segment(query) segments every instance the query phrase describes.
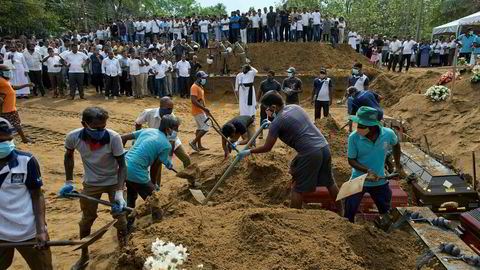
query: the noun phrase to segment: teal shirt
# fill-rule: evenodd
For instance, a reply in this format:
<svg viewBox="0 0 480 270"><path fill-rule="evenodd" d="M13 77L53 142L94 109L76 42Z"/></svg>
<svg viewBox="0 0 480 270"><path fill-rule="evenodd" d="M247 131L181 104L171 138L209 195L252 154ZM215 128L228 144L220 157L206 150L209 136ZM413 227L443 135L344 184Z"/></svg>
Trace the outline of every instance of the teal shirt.
<svg viewBox="0 0 480 270"><path fill-rule="evenodd" d="M134 146L130 149L126 155L127 165L127 181L143 184L147 183L149 179L148 169L158 158L162 163L168 160L168 156L171 150L171 146L164 133L158 129L148 128L146 129L142 129L133 133L136 140Z"/></svg>
<svg viewBox="0 0 480 270"><path fill-rule="evenodd" d="M397 137L394 131L390 128L380 127L380 134L375 142L373 142L365 137L358 134L356 131L351 134L348 139L348 159L354 159L362 165L374 171L377 176L383 177L385 176L384 172L385 158L391 146L397 144ZM376 182L365 181L364 186L379 186L386 183L385 179L382 179ZM353 168L351 179L353 179L364 174L364 173Z"/></svg>
<svg viewBox="0 0 480 270"><path fill-rule="evenodd" d="M476 36L475 41L474 39L474 43L480 44L480 36ZM474 49L474 53L478 55L480 54L480 46L479 48L476 48ZM470 59L467 60L470 61Z"/></svg>
<svg viewBox="0 0 480 270"><path fill-rule="evenodd" d="M471 53L473 50L472 45L475 41L477 37L476 35L469 35L467 38L467 35L463 34L458 37L458 40L462 41L462 46L460 49L460 53ZM470 60L470 59L466 59L468 63Z"/></svg>

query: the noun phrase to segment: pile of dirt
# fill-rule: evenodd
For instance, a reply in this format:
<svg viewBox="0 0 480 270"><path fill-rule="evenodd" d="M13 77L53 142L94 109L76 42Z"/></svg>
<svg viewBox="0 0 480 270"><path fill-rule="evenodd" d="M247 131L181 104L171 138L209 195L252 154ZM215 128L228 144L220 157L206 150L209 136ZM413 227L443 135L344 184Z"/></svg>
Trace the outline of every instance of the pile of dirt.
<svg viewBox="0 0 480 270"><path fill-rule="evenodd" d="M251 65L257 68L262 74L267 70L272 70L279 74L286 74L286 70L293 65L297 70L298 75L317 74L320 67L324 67L330 69L351 69L354 63L359 62L369 67L369 60L364 56L355 52L351 47L345 44L340 45L337 49L328 44L314 43L264 43L248 44L247 57L251 61ZM232 55L229 56L230 70L235 74L240 71L243 64L240 57ZM198 53L199 59L202 63L206 61L208 50L201 50Z"/></svg>
<svg viewBox="0 0 480 270"><path fill-rule="evenodd" d="M332 212L320 210L298 210L283 208L251 208L249 204L235 203L226 203L212 207L197 206L184 202L176 205L173 215L159 223L150 224L148 216L140 220L137 231L133 233L128 247L118 259L117 269L141 269L145 258L151 254L150 248L151 242L158 238L186 246L190 254L185 268L192 269L199 264L203 264L205 269L395 269L415 269L415 255L421 253L423 248L413 235L402 231L396 231L388 235L368 225L353 225Z"/></svg>
<svg viewBox="0 0 480 270"><path fill-rule="evenodd" d="M452 157L454 166L460 169L466 173L472 173L472 166L471 151L480 151L480 140L478 136L480 129L480 109L478 106L478 100L480 100L480 85L471 84L467 77L457 81L453 92L453 98L443 102L434 102L430 101L423 95L428 87L421 87L428 82L416 81L420 85L414 90L421 91L421 94L413 94L407 95L400 99L398 103L387 109L387 113L393 117L400 118L407 121L411 136L418 141L425 145L423 137L427 137L431 151L448 157ZM451 82L445 86L451 88Z"/></svg>
<svg viewBox="0 0 480 270"><path fill-rule="evenodd" d="M388 73L386 72L382 73L375 78L370 85L370 89L375 91L384 97L383 104L387 107L394 105L403 97L415 93L419 94L424 92L431 86L435 85L442 73L435 71L429 71L431 70L417 74L411 72L407 74L395 73Z"/></svg>

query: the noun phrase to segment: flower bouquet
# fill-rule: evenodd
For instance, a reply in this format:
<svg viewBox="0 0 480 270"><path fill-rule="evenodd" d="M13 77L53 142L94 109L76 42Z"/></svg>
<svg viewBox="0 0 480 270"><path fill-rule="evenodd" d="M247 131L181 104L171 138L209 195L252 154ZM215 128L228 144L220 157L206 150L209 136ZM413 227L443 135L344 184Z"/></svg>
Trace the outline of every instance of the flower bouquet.
<svg viewBox="0 0 480 270"><path fill-rule="evenodd" d="M447 99L450 95L450 89L447 88L447 87L439 85L435 85L427 89L425 96L429 98L430 100L434 102L443 101Z"/></svg>
<svg viewBox="0 0 480 270"><path fill-rule="evenodd" d="M186 261L188 256L187 249L181 245L181 244L177 246L171 242L165 243L167 242L162 241L157 238L155 242L152 243L151 249L154 255L147 258L144 264L144 269L149 270L177 270L177 267L181 265Z"/></svg>
<svg viewBox="0 0 480 270"><path fill-rule="evenodd" d="M457 59L457 65L462 66L464 66L468 64L467 60L463 57L461 57Z"/></svg>

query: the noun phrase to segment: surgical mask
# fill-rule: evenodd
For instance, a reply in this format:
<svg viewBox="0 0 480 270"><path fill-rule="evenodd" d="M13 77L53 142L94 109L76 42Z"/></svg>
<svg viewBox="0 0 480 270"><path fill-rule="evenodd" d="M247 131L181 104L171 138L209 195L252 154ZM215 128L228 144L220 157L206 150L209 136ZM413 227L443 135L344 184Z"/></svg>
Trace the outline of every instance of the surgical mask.
<svg viewBox="0 0 480 270"><path fill-rule="evenodd" d="M359 74L359 70L354 68L353 70L352 68L352 74L355 75Z"/></svg>
<svg viewBox="0 0 480 270"><path fill-rule="evenodd" d="M14 144L13 140L9 140L11 141L5 141L0 143L0 159L6 158L15 148L15 144Z"/></svg>
<svg viewBox="0 0 480 270"><path fill-rule="evenodd" d="M177 133L174 129L170 135L167 135L167 140L170 141L175 141L177 137Z"/></svg>
<svg viewBox="0 0 480 270"><path fill-rule="evenodd" d="M356 131L359 135L364 136L366 136L369 132L369 128L359 128L357 127Z"/></svg>
<svg viewBox="0 0 480 270"><path fill-rule="evenodd" d="M10 70L3 70L5 71L0 71L0 76L4 77L8 79L12 78L12 71Z"/></svg>
<svg viewBox="0 0 480 270"><path fill-rule="evenodd" d="M206 83L206 79L201 79L200 81L201 85L205 85Z"/></svg>
<svg viewBox="0 0 480 270"><path fill-rule="evenodd" d="M469 34L472 35L475 33L472 31L470 31Z"/></svg>
<svg viewBox="0 0 480 270"><path fill-rule="evenodd" d="M160 116L168 115L172 114L173 109L171 108L167 108L165 109L160 109L159 114L160 112Z"/></svg>
<svg viewBox="0 0 480 270"><path fill-rule="evenodd" d="M293 76L293 73L290 73L289 71L288 76L290 78L294 77Z"/></svg>
<svg viewBox="0 0 480 270"><path fill-rule="evenodd" d="M87 127L85 130L89 137L94 140L99 141L104 137L106 130L104 129L99 130L95 129L92 129Z"/></svg>

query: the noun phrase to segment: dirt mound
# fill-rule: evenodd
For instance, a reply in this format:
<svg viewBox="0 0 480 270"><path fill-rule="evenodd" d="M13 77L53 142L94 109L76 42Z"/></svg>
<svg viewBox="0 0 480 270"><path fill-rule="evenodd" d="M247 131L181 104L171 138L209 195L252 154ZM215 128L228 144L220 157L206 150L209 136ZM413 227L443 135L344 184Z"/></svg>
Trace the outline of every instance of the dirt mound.
<svg viewBox="0 0 480 270"><path fill-rule="evenodd" d="M419 74L411 73L406 74L390 73L383 72L375 78L370 85L370 89L374 90L383 96L384 96L383 104L387 107L394 105L403 97L415 93L424 93L430 86L435 85L441 75L441 72L431 71L427 71L424 73Z"/></svg>
<svg viewBox="0 0 480 270"><path fill-rule="evenodd" d="M455 88L453 92L453 98L443 102L431 102L423 95L428 87L422 87L427 84L430 79L424 80L416 89L423 94L411 94L401 98L399 102L387 110L389 115L406 120L411 128L411 135L416 139L424 144L423 135L427 136L431 151L435 152L440 155L449 156L453 157L453 165L467 173L472 173L472 168L471 151L476 151L480 150L480 140L478 137L480 130L480 110L478 106L478 100L480 100L480 85L471 84L467 76L456 82ZM451 88L452 84L450 83L445 86Z"/></svg>
<svg viewBox="0 0 480 270"><path fill-rule="evenodd" d="M317 74L320 67L325 67L331 69L351 69L354 63L359 62L368 67L369 59L357 53L349 46L344 44L335 49L331 45L316 43L265 43L249 44L247 51L247 58L251 60L251 65L257 68L263 74L267 69L272 70L280 74L286 74L286 70L291 66L296 67L298 75L312 74ZM229 63L231 72L235 74L240 71L243 64L239 56L230 55ZM208 50L201 50L198 54L200 61L205 62Z"/></svg>
<svg viewBox="0 0 480 270"><path fill-rule="evenodd" d="M134 233L128 248L118 259L119 269L141 269L145 258L151 254L150 246L156 237L186 246L191 255L185 267L188 269L202 263L205 269L409 269L414 269L416 257L411 254L419 254L415 237L406 232L398 231L388 235L372 227L350 224L334 213L320 210L297 210L282 208L250 208L238 203L228 203L213 207L205 207L182 203L177 206L176 215L161 222L150 225L146 218L139 221L138 230Z"/></svg>

